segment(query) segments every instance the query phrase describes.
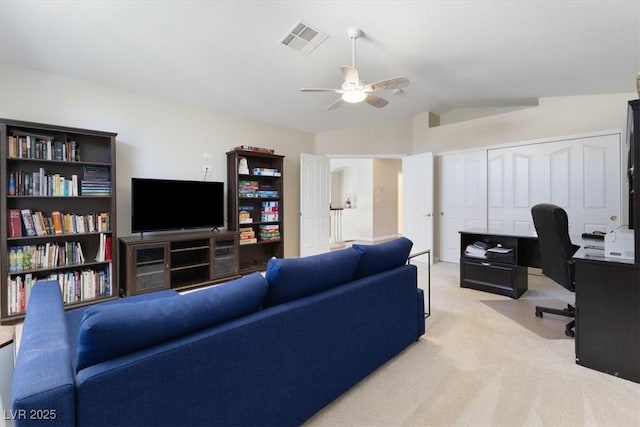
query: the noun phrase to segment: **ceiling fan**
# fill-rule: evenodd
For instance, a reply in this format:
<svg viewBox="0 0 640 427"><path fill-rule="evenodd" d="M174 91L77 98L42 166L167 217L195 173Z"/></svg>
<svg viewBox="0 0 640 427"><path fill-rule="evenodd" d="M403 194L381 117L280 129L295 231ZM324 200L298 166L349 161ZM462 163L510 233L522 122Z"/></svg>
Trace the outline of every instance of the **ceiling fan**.
<svg viewBox="0 0 640 427"><path fill-rule="evenodd" d="M357 28L351 28L346 32L352 41L352 66L344 65L340 67L343 75L344 81L340 89L310 88L303 88L299 91L306 92L327 92L341 94L341 97L329 105L327 109L332 110L337 108L345 103L358 103L364 101L377 108L385 107L388 103L388 101L372 93L379 90L398 90L409 85L409 80L404 77L397 77L376 82L377 83L367 84L361 81L359 77L359 73L355 65L355 52L356 40L363 34L361 30Z"/></svg>

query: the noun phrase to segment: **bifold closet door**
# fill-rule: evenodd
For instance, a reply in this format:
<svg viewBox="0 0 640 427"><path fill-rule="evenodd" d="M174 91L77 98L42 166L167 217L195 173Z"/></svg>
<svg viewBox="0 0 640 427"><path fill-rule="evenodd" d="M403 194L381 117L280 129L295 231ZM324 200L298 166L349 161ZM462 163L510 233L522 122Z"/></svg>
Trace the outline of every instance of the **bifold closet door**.
<svg viewBox="0 0 640 427"><path fill-rule="evenodd" d="M577 240L582 233L597 230L607 231L620 226L621 195L620 134L605 135L487 150L488 214L488 229L493 232L505 232L526 233L535 232L529 208L538 203L552 203L563 207L568 213L572 238Z"/></svg>

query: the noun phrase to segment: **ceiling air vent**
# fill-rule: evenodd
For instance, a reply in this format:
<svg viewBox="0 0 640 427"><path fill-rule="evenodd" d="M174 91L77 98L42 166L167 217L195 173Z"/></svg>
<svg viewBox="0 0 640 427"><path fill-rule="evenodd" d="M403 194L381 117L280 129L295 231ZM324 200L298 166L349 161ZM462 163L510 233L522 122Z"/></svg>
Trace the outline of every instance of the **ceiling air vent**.
<svg viewBox="0 0 640 427"><path fill-rule="evenodd" d="M294 26L281 40L282 44L306 55L310 53L325 40L327 39L327 35L313 28L302 21L298 21Z"/></svg>

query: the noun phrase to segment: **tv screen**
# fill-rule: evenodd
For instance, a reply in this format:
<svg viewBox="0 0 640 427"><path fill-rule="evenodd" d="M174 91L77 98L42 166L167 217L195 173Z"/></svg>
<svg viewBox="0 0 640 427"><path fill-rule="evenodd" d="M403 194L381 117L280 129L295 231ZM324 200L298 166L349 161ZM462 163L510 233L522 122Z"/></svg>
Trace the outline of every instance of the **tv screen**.
<svg viewBox="0 0 640 427"><path fill-rule="evenodd" d="M131 185L131 213L132 217L131 228L132 233L149 231L172 230L222 227L224 223L224 184L220 182L157 179L141 178L132 178Z"/></svg>

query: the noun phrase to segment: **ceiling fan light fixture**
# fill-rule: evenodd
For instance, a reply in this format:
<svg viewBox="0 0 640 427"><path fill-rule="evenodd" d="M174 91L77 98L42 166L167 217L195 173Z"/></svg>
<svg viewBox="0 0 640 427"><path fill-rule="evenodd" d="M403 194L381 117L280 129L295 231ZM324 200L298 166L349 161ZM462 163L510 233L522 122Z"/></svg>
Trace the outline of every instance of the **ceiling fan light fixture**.
<svg viewBox="0 0 640 427"><path fill-rule="evenodd" d="M357 103L361 102L365 100L368 94L362 91L349 91L342 94L342 100L348 103Z"/></svg>

